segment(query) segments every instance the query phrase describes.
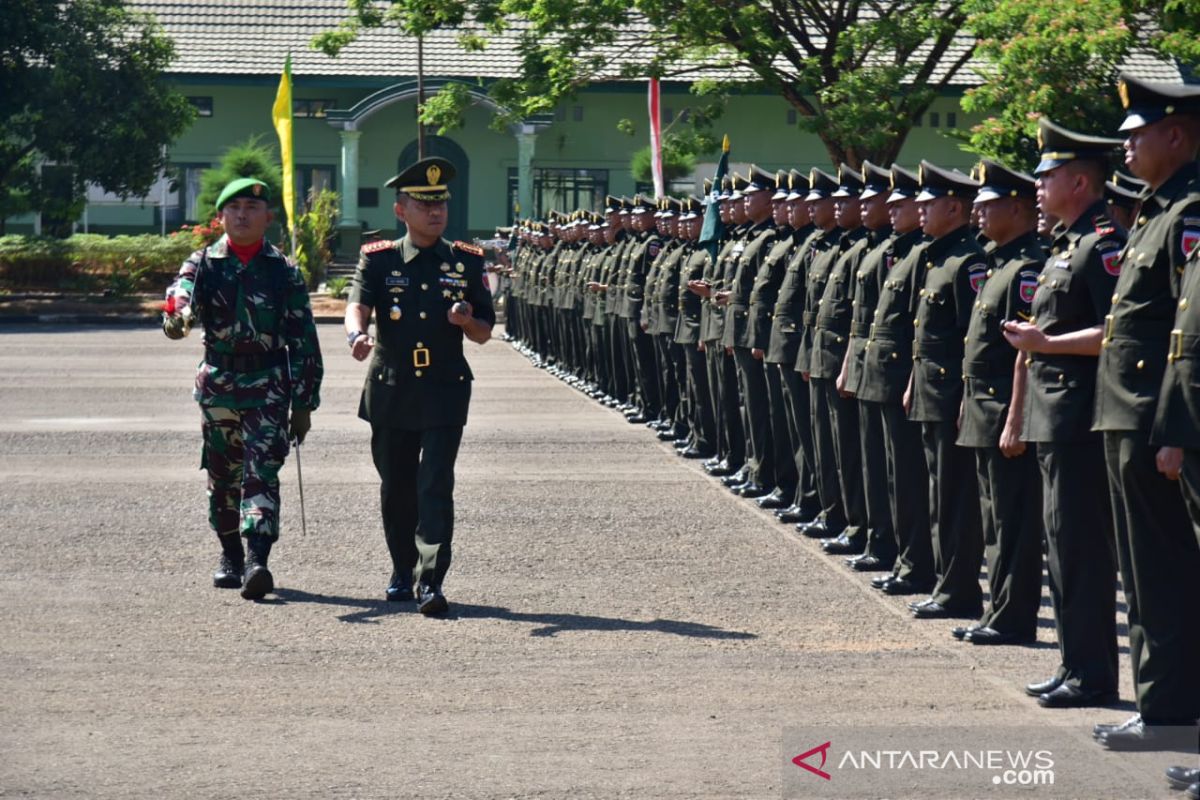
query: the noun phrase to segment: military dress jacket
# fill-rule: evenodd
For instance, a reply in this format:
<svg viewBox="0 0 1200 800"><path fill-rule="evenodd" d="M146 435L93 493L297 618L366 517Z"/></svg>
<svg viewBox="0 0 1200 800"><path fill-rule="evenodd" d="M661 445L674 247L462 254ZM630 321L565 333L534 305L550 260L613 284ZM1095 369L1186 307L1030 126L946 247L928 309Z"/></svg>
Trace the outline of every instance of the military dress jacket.
<svg viewBox="0 0 1200 800"><path fill-rule="evenodd" d="M1033 322L1046 334L1057 335L1101 325L1110 306L1117 277L1121 269L1120 254L1126 239L1125 231L1108 218L1105 203L1096 203L1069 226L1057 226L1050 245L1050 255L1040 274L1032 305ZM1026 358L1028 373L1024 410L1022 440L1030 442L1082 442L1090 439L1097 378L1097 359L1092 356L1029 353Z"/></svg>
<svg viewBox="0 0 1200 800"><path fill-rule="evenodd" d="M892 247L896 237L889 225L869 233L871 243L852 278L850 332L847 360L847 374L846 389L857 396L857 389L862 380L862 364L870 332L870 327L884 280L893 263L894 256Z"/></svg>
<svg viewBox="0 0 1200 800"><path fill-rule="evenodd" d="M764 362L787 365L789 369L795 365L802 332L802 318L807 291L806 285L808 264L812 251L811 244L824 233L811 223L795 233L792 238L792 246L785 258L783 278L777 291L777 295L771 318L771 324Z"/></svg>
<svg viewBox="0 0 1200 800"><path fill-rule="evenodd" d="M806 295L804 311L802 315L802 333L794 370L810 374L817 345L816 322L826 284L838 259L857 239L846 242L847 230L836 227L813 242L806 278Z"/></svg>
<svg viewBox="0 0 1200 800"><path fill-rule="evenodd" d="M595 318L598 294L589 290L586 285L589 281L597 281L597 273L596 269L598 258L603 250L590 243L584 246L580 269L577 279L578 288L581 298L581 318L586 322L590 322Z"/></svg>
<svg viewBox="0 0 1200 800"><path fill-rule="evenodd" d="M290 265L279 250L267 242L248 264L243 264L228 245L225 235L216 242L189 255L166 294L173 298L178 314L190 306L195 319L202 325L205 354L197 369L192 397L202 406L242 409L278 405L314 410L321 404L319 391L323 375L323 363L307 289L299 270Z"/></svg>
<svg viewBox="0 0 1200 800"><path fill-rule="evenodd" d="M707 319L702 319L701 337L704 342L721 342L723 337L726 321L726 307L718 306L714 298L717 292L722 291L727 287L726 278L729 263L744 246L744 236L748 226L736 226L727 231L728 238L723 242L711 267L710 273L705 276L711 287L710 296L704 299L704 307L707 311Z"/></svg>
<svg viewBox="0 0 1200 800"><path fill-rule="evenodd" d="M926 274L921 288L914 321L912 403L908 419L917 422L945 422L958 420L961 405L964 341L977 294L986 278L987 263L985 254L969 225L962 226L934 241L924 250Z"/></svg>
<svg viewBox="0 0 1200 800"><path fill-rule="evenodd" d="M1098 367L1098 381L1093 429L1101 431L1139 431L1148 435L1152 428L1168 356L1185 262L1200 240L1200 166L1193 161L1183 167L1141 203L1141 211L1125 247L1110 311L1105 320L1105 334Z"/></svg>
<svg viewBox="0 0 1200 800"><path fill-rule="evenodd" d="M874 243L869 229L861 226L847 232L843 237L840 254L831 268L825 283L825 288L818 302L810 367L811 376L835 381L841 371L848 350L851 325L854 279L866 255Z"/></svg>
<svg viewBox="0 0 1200 800"><path fill-rule="evenodd" d="M649 333L673 338L677 329L678 317L678 297L682 265L688 250L686 242L675 240L670 243L659 260L657 274L652 289L652 298L654 313Z"/></svg>
<svg viewBox="0 0 1200 800"><path fill-rule="evenodd" d="M626 272L624 284L624 306L620 313L620 317L636 321L640 321L643 304L645 300L646 281L652 264L658 257L664 245L662 238L656 232L649 232L640 236L629 250L626 259Z"/></svg>
<svg viewBox="0 0 1200 800"><path fill-rule="evenodd" d="M915 313L925 275L928 258L926 252L931 242L919 228L897 237L892 244L891 266L883 280L864 352L862 375L855 395L862 400L899 405L910 380L913 366L912 349Z"/></svg>
<svg viewBox="0 0 1200 800"><path fill-rule="evenodd" d="M759 268L750 292L749 305L749 331L751 347L765 352L769 346L774 310L786 272L789 257L796 245L795 231L787 225L777 229L775 240Z"/></svg>
<svg viewBox="0 0 1200 800"><path fill-rule="evenodd" d="M473 317L491 326L495 320L491 294L485 282L483 250L471 244L441 240L427 250L416 247L407 235L402 240L373 242L363 247L347 302L367 305L376 311L376 340L359 408L359 417L375 426L411 430L424 430L439 427L461 427L466 423L473 376L463 352L464 331L446 317L453 304L461 300L471 303Z"/></svg>
<svg viewBox="0 0 1200 800"><path fill-rule="evenodd" d="M751 226L746 234L745 245L728 264L726 290L730 291L726 314L726 324L722 342L725 346L750 349L755 346L750 316L751 295L760 269L778 236L778 229L768 220Z"/></svg>
<svg viewBox="0 0 1200 800"><path fill-rule="evenodd" d="M962 419L957 444L968 447L997 447L1006 422L1012 397L1012 379L1017 352L1004 338L1002 325L1005 321L1032 320L1032 302L1037 286L1037 279L1047 256L1041 239L1034 230L1012 241L989 250L986 278L972 312L965 342L963 366L964 395Z"/></svg>
<svg viewBox="0 0 1200 800"><path fill-rule="evenodd" d="M1200 448L1200 247L1193 247L1185 266L1166 366L1152 433L1152 443L1159 445L1176 446L1194 450Z"/></svg>
<svg viewBox="0 0 1200 800"><path fill-rule="evenodd" d="M711 263L712 259L706 247L701 246L694 242L687 242L681 255L681 267L677 293L678 314L674 342L683 345L697 345L700 339L703 299L688 288L688 282L702 279L705 271Z"/></svg>
<svg viewBox="0 0 1200 800"><path fill-rule="evenodd" d="M601 271L602 277L601 283L606 286L604 298L605 307L604 312L606 317L611 318L616 317L623 303L622 288L620 284L621 278L621 270L626 250L633 244L634 240L623 231L618 234L615 242L609 246Z"/></svg>

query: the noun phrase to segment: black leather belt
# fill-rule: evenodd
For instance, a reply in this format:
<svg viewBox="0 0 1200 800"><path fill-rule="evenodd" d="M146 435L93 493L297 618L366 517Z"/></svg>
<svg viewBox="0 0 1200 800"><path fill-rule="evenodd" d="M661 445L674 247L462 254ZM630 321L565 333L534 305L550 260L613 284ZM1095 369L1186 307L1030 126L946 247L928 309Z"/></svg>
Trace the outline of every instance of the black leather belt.
<svg viewBox="0 0 1200 800"><path fill-rule="evenodd" d="M850 335L859 338L866 338L870 336L871 328L871 323L855 321L852 320L850 328Z"/></svg>
<svg viewBox="0 0 1200 800"><path fill-rule="evenodd" d="M970 378L983 378L1000 377L1006 375L1011 376L1013 369L1011 361L1006 364L998 362L978 361L963 361L963 376Z"/></svg>
<svg viewBox="0 0 1200 800"><path fill-rule="evenodd" d="M851 326L849 321L841 318L822 316L818 316L815 322L815 327L832 332L836 334L849 335Z"/></svg>
<svg viewBox="0 0 1200 800"><path fill-rule="evenodd" d="M961 357L963 353L963 346L961 341L931 340L914 340L913 347L914 358Z"/></svg>
<svg viewBox="0 0 1200 800"><path fill-rule="evenodd" d="M1168 355L1168 361L1173 362L1180 360L1200 358L1200 334L1185 333L1182 329L1171 330L1170 339L1170 345Z"/></svg>
<svg viewBox="0 0 1200 800"><path fill-rule="evenodd" d="M222 354L206 348L205 353L205 362L219 369L237 372L254 372L284 365L287 360L287 349L279 349L260 353L238 354Z"/></svg>
<svg viewBox="0 0 1200 800"><path fill-rule="evenodd" d="M910 340L913 334L911 327L901 326L891 326L874 323L870 325L869 333L870 339L875 339L892 342L902 342Z"/></svg>

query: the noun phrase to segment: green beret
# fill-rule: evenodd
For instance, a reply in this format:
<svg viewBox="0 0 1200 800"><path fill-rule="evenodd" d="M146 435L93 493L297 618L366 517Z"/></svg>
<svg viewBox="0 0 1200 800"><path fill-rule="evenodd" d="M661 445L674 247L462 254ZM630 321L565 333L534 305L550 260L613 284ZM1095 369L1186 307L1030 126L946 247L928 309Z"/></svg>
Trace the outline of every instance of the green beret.
<svg viewBox="0 0 1200 800"><path fill-rule="evenodd" d="M269 187L263 181L250 177L246 177L233 180L224 187L215 203L216 210L220 212L225 204L238 197L249 197L262 200L269 203Z"/></svg>

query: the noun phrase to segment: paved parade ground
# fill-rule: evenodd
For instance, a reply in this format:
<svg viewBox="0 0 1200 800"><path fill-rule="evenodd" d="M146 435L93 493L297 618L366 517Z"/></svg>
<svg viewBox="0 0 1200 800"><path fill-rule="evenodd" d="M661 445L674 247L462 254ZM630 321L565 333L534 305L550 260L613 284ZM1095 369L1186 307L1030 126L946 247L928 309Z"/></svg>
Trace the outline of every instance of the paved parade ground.
<svg viewBox="0 0 1200 800"><path fill-rule="evenodd" d="M283 533L271 560L279 592L257 604L210 585L219 547L207 528L198 413L189 391L200 338L171 343L155 328L70 329L4 327L0 337L0 797L758 798L836 796L789 760L852 725L924 731L955 724L979 734L959 747L985 748L989 731L1011 726L1040 731L1101 758L1088 733L1093 722L1122 720L1133 713L1122 622L1122 705L1108 709L1043 711L1021 688L1050 675L1058 662L1048 599L1034 647L976 647L950 639L953 622L912 620L902 598L883 597L858 574L747 501L736 498L649 433L537 369L502 341L467 349L477 380L458 470L455 560L446 585L451 615L435 620L381 599L389 576L366 424L355 417L365 366L350 360L340 326L322 325L327 378L302 457L308 532L301 534L295 457L283 469ZM1125 758L1111 795L1059 785L1013 796L1167 797L1161 769L1186 757L1143 754ZM911 774L894 784L894 796L926 796Z"/></svg>

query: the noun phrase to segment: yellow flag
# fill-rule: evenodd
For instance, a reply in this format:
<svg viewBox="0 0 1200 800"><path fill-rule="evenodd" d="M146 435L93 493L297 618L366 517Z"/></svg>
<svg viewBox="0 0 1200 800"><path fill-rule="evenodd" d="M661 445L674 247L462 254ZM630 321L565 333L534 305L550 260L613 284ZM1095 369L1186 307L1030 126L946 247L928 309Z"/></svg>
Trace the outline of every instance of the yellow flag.
<svg viewBox="0 0 1200 800"><path fill-rule="evenodd" d="M283 202L287 227L294 235L295 207L295 193L293 151L293 114L291 68L290 52L287 57L272 110L273 125L279 137L282 166Z"/></svg>

